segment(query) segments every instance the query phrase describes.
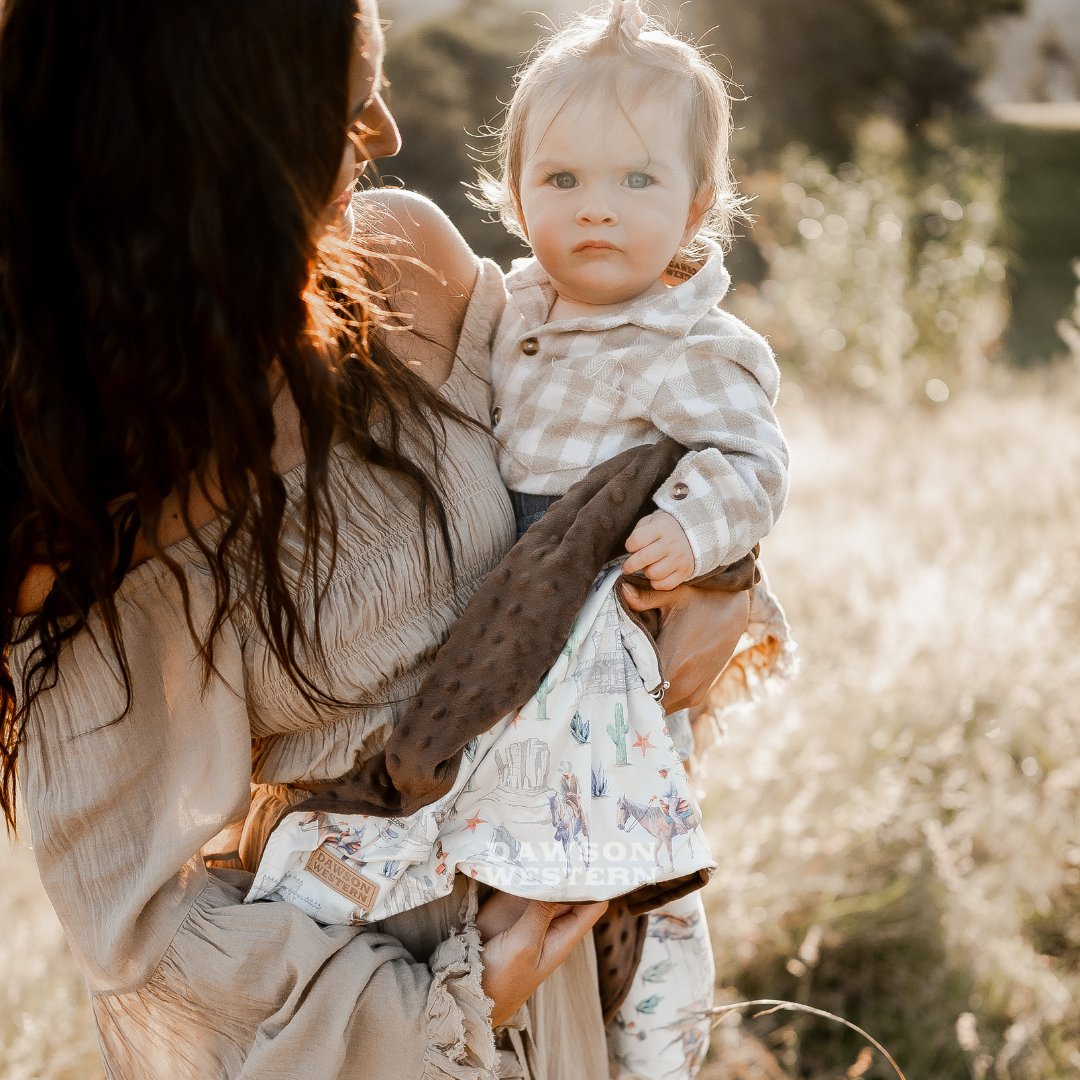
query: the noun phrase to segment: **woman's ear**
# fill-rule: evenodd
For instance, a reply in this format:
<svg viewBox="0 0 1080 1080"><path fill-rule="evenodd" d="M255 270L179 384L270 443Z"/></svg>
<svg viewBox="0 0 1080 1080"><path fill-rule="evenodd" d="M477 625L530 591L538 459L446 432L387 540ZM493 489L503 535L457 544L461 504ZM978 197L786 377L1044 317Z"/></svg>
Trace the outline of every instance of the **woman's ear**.
<svg viewBox="0 0 1080 1080"><path fill-rule="evenodd" d="M707 186L703 184L698 190L688 212L687 223L681 242L681 247L685 248L693 241L701 227L705 217L714 204L715 189L711 186Z"/></svg>

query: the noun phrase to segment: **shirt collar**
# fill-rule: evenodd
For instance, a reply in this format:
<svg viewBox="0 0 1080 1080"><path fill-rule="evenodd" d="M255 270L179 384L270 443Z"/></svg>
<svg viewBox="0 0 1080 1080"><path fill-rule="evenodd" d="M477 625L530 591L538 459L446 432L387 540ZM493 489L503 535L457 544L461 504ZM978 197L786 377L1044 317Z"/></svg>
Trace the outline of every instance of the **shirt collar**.
<svg viewBox="0 0 1080 1080"><path fill-rule="evenodd" d="M583 331L601 331L631 325L677 337L685 335L704 315L721 301L730 287L730 275L724 266L722 248L712 240L702 240L707 255L695 274L686 281L662 293L640 298L616 311L594 316L586 316L548 323L547 316L557 296L549 277L534 257L516 260L506 280L507 287L525 321L528 333L565 333Z"/></svg>

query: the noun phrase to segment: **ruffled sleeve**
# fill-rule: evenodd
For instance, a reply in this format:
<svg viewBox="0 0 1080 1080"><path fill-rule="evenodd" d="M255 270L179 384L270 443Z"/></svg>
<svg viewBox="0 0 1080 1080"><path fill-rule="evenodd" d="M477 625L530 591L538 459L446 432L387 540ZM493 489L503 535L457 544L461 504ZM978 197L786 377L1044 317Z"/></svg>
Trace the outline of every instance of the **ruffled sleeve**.
<svg viewBox="0 0 1080 1080"><path fill-rule="evenodd" d="M199 851L224 827L244 817L250 800L250 737L240 634L230 623L215 642L214 673L206 680L184 613L180 586L165 568L148 562L129 574L117 598L131 679L131 706L126 713L123 684L98 624L66 645L56 685L40 695L30 715L22 763L25 798L40 875L90 987L107 1075L125 1080L227 1078L249 1080L396 1080L401 1076L493 1080L495 1055L481 979L480 942L471 921L440 944L428 965L390 935L353 927L322 927L289 903L242 904L251 876L237 871L207 870ZM183 566L196 631L208 620L213 590L191 551ZM13 657L15 671L26 662L25 650Z"/></svg>
<svg viewBox="0 0 1080 1080"><path fill-rule="evenodd" d="M471 883L468 908L463 927L440 944L429 961L433 977L428 1003L427 1052L422 1080L473 1080L499 1075L497 1054L489 1018L492 1003L483 992L481 985L480 937L474 922L476 907L476 886Z"/></svg>
<svg viewBox="0 0 1080 1080"><path fill-rule="evenodd" d="M129 1080L218 1077L243 1080L394 1080L405 1076L426 1080L493 1080L498 1075L492 1033L487 1017L490 1005L480 986L479 938L471 923L439 945L429 965L417 964L397 939L386 934L345 927L320 927L288 903L242 905L246 874L214 872L148 985L123 995L98 995L92 1002L109 1075Z"/></svg>

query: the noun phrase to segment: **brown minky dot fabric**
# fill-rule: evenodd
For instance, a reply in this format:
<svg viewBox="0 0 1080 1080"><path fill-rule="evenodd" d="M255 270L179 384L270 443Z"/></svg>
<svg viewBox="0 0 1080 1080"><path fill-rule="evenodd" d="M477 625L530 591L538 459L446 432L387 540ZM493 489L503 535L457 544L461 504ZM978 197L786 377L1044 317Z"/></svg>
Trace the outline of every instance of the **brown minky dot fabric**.
<svg viewBox="0 0 1080 1080"><path fill-rule="evenodd" d="M307 800L292 810L404 817L437 800L453 786L465 745L529 700L556 659L597 574L607 562L625 552L625 542L640 517L652 511L651 498L687 450L667 437L654 445L633 448L592 469L527 532L482 583L439 651L430 670L380 753L370 759L346 781ZM728 592L746 591L755 583L756 565L753 553L738 563L691 582L697 587ZM655 634L656 623L645 618L642 624Z"/></svg>
<svg viewBox="0 0 1080 1080"><path fill-rule="evenodd" d="M648 915L634 915L629 910L626 898L621 897L610 901L606 912L594 926L593 931L603 1019L605 1027L611 1023L628 994L640 962L647 933Z"/></svg>
<svg viewBox="0 0 1080 1080"><path fill-rule="evenodd" d="M345 781L281 811L278 820L286 814L316 812L404 817L437 800L452 787L466 743L530 700L561 651L574 620L602 566L625 552L625 543L639 518L653 511L652 498L687 450L667 437L655 445L636 447L594 468L534 524L482 583L436 656L433 665L381 752ZM685 878L641 887L613 902L594 930L605 1022L609 1022L625 998L640 959L648 912L704 886L709 875L704 870ZM758 578L755 553L689 583L709 591L735 593L751 589ZM654 610L629 615L655 637L660 623ZM647 578L625 579L648 588Z"/></svg>

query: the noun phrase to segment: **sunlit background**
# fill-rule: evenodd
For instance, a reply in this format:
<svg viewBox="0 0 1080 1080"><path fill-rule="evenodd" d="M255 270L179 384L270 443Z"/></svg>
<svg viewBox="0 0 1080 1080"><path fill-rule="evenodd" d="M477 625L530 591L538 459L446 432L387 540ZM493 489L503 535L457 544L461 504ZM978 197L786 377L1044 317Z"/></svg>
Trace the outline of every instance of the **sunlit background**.
<svg viewBox="0 0 1080 1080"><path fill-rule="evenodd" d="M723 999L782 997L830 1010L864 1026L891 1050L911 1080L1080 1077L1080 418L1080 88L1080 0L752 0L697 0L669 8L684 33L701 38L738 93L734 159L755 219L728 256L736 286L726 304L774 343L785 374L780 413L793 447L792 502L763 553L800 645L801 673L781 692L717 718L725 736L697 764L719 872L706 890ZM463 186L491 147L484 135L510 94L512 69L541 33L541 11L554 20L576 5L518 0L387 0L390 100L406 146L383 174L436 198L478 251L507 265L525 249L467 202ZM0 1079L101 1077L84 988L35 874L25 836L20 850L0 849ZM855 1035L826 1020L780 1014L718 1026L704 1079L887 1077L891 1072Z"/></svg>

